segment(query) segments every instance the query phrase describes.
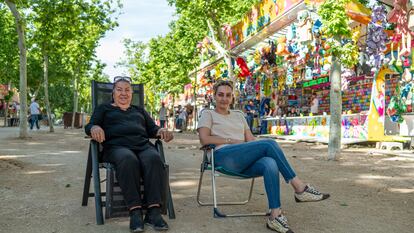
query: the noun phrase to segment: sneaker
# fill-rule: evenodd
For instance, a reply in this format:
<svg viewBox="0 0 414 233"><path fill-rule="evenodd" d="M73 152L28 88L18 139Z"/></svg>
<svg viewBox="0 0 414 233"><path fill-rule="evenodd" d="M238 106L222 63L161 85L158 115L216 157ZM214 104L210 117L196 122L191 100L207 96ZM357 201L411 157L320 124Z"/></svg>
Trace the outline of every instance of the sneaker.
<svg viewBox="0 0 414 233"><path fill-rule="evenodd" d="M130 228L131 232L135 233L144 231L144 223L141 209L135 209L131 211L129 215L130 215Z"/></svg>
<svg viewBox="0 0 414 233"><path fill-rule="evenodd" d="M309 185L306 185L305 190L301 193L296 193L294 194L296 202L314 202L324 200L330 197L330 194L327 194L321 193L313 187Z"/></svg>
<svg viewBox="0 0 414 233"><path fill-rule="evenodd" d="M169 229L169 227L167 223L164 220L161 215L161 211L159 207L154 207L149 209L148 209L147 213L145 217L144 222L155 230L158 231L164 231Z"/></svg>
<svg viewBox="0 0 414 233"><path fill-rule="evenodd" d="M283 215L279 215L279 216L272 220L269 217L267 220L266 227L270 229L275 231L279 233L294 233L289 227L287 222L287 218Z"/></svg>

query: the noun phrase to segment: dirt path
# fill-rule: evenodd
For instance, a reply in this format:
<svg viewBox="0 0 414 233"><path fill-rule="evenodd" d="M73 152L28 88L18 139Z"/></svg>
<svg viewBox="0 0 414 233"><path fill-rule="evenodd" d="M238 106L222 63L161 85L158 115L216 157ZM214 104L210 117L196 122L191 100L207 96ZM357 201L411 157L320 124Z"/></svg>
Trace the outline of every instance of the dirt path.
<svg viewBox="0 0 414 233"><path fill-rule="evenodd" d="M332 198L324 202L300 204L294 202L291 188L287 185L282 184L282 206L295 232L304 233L362 233L386 233L390 232L411 233L414 228L414 156L394 157L367 154L367 149L346 149L341 160L333 162L326 161L326 146L302 143L290 143L282 141L281 144L292 164L301 178L316 185L320 189L331 193ZM128 232L128 218L119 218L107 220L105 225L101 226L96 225L92 198L88 207L81 207L81 197L84 178L88 140L84 139L82 130L65 130L58 128L56 133L50 134L43 130L30 132L32 138L28 140L17 139L17 128L0 128L0 232L35 232L44 233L51 232ZM198 207L195 201L195 197L199 173L200 153L195 135L177 134L174 143L164 144L167 158L169 162L171 183L177 219L168 221L172 232L271 232L264 227L263 217L223 219L213 219L210 207ZM224 211L264 211L266 207L266 200L261 178L255 186L252 202L245 206L223 208ZM236 183L232 180L221 179L218 184L225 199L243 197L247 191L247 182ZM211 184L206 182L203 190L207 195Z"/></svg>

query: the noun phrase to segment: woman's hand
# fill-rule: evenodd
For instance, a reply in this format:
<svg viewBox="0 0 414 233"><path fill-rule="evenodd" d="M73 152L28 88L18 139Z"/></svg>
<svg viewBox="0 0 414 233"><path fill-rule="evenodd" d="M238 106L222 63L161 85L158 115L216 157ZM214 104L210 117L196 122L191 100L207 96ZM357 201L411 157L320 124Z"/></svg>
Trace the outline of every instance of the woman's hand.
<svg viewBox="0 0 414 233"><path fill-rule="evenodd" d="M173 139L173 135L172 132L171 132L164 128L162 128L158 130L157 135L158 136L163 140L166 142L168 142L172 140Z"/></svg>
<svg viewBox="0 0 414 233"><path fill-rule="evenodd" d="M91 135L92 139L93 139L98 142L101 143L104 141L105 141L105 135L104 131L100 126L96 125L94 125L91 129Z"/></svg>
<svg viewBox="0 0 414 233"><path fill-rule="evenodd" d="M246 141L235 139L226 139L226 142L229 144L240 144L245 142Z"/></svg>

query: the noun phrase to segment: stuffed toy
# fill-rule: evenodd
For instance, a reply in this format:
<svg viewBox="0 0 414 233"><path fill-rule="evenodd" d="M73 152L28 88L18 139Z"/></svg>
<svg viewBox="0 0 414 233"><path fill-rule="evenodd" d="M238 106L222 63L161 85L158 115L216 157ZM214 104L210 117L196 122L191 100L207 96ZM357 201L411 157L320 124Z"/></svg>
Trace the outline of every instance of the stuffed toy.
<svg viewBox="0 0 414 233"><path fill-rule="evenodd" d="M410 7L411 5L408 15L408 29L412 31L414 31L414 1L412 0L410 0ZM409 34L411 34L410 32Z"/></svg>
<svg viewBox="0 0 414 233"><path fill-rule="evenodd" d="M287 50L286 44L287 38L283 36L277 39L277 45L276 54L280 56L284 56L289 54L289 52Z"/></svg>
<svg viewBox="0 0 414 233"><path fill-rule="evenodd" d="M393 5L393 9L388 13L387 18L388 22L396 24L395 33L396 34L393 38L394 42L398 42L403 34L407 34L409 32L408 28L407 5L408 0L394 0Z"/></svg>
<svg viewBox="0 0 414 233"><path fill-rule="evenodd" d="M310 12L307 10L303 10L299 12L298 13L297 21L298 20L296 31L297 38L297 42L302 43L307 43L311 41L312 41L312 23L310 17Z"/></svg>
<svg viewBox="0 0 414 233"><path fill-rule="evenodd" d="M251 76L251 73L245 61L242 57L238 57L236 60L236 62L241 71L240 72L239 76L244 77Z"/></svg>
<svg viewBox="0 0 414 233"><path fill-rule="evenodd" d="M295 39L297 34L296 26L295 24L291 24L287 29L286 37L287 41L291 41Z"/></svg>
<svg viewBox="0 0 414 233"><path fill-rule="evenodd" d="M231 26L229 24L225 24L222 28L223 31L227 37L227 38L229 42L230 48L234 47L235 43L235 41L233 37L233 34Z"/></svg>
<svg viewBox="0 0 414 233"><path fill-rule="evenodd" d="M388 39L387 35L384 30L384 26L386 22L385 6L376 4L372 10L371 21L368 25L368 29L366 43L366 52L369 58L367 64L372 67L372 72L377 72L384 62L385 58L384 52L386 49L386 44Z"/></svg>
<svg viewBox="0 0 414 233"><path fill-rule="evenodd" d="M286 78L286 85L290 86L291 85L293 84L294 80L293 74L294 72L294 68L292 64L289 64L287 69Z"/></svg>

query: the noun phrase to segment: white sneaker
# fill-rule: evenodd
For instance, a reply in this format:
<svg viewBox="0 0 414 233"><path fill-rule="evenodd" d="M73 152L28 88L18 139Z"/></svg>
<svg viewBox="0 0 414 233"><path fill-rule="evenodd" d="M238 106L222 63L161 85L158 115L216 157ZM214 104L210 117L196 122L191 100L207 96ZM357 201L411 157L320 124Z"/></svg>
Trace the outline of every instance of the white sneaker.
<svg viewBox="0 0 414 233"><path fill-rule="evenodd" d="M321 193L313 187L311 185L307 185L302 193L296 193L294 194L296 202L314 202L324 200L330 197L330 194L327 194Z"/></svg>
<svg viewBox="0 0 414 233"><path fill-rule="evenodd" d="M289 227L287 222L287 218L283 215L279 215L279 216L272 220L269 217L267 220L266 227L270 229L275 231L279 233L294 233Z"/></svg>

